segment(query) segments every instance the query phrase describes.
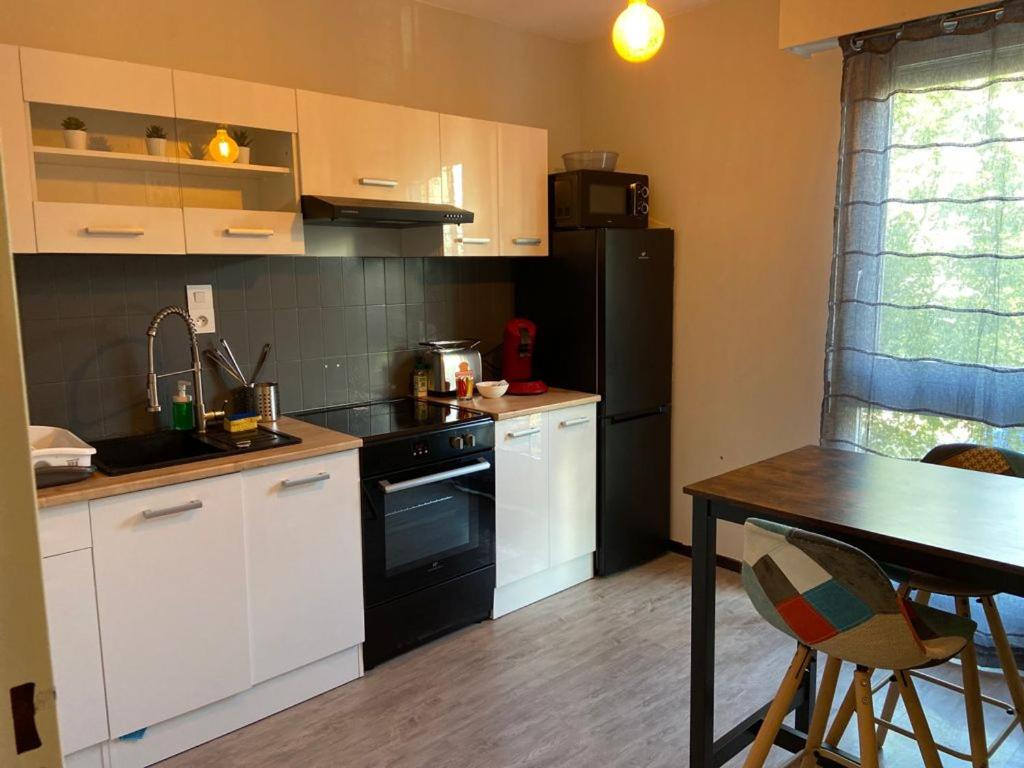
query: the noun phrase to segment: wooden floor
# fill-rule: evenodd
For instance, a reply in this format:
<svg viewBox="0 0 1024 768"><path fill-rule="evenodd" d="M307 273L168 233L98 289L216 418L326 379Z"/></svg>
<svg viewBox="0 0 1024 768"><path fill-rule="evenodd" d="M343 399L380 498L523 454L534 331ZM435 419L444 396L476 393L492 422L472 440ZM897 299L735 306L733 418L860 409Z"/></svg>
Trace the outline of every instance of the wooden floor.
<svg viewBox="0 0 1024 768"><path fill-rule="evenodd" d="M669 554L653 563L611 578L591 581L503 618L471 627L374 669L362 679L159 764L164 768L280 768L287 765L308 768L511 768L515 767L606 768L610 766L686 768L688 753L688 700L690 560ZM717 627L718 733L770 698L792 654L793 642L765 624L754 612L735 574L720 570ZM965 746L961 706L952 693L921 690L937 737ZM917 768L921 761L912 743L892 734L884 749L885 768ZM1024 765L1024 738L1019 729L995 756L990 768ZM772 754L769 765L782 766L793 757L781 751ZM989 721L991 729L1007 720L996 711ZM843 746L856 752L852 730ZM729 763L730 768L742 764L742 755ZM965 765L946 757L944 765Z"/></svg>

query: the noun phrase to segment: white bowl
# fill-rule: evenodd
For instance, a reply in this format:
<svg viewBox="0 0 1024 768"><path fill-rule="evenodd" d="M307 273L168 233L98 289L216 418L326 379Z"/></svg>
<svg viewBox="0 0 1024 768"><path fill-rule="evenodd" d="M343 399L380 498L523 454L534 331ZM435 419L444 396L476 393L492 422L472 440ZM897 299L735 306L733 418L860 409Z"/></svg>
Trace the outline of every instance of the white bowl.
<svg viewBox="0 0 1024 768"><path fill-rule="evenodd" d="M509 385L508 381L502 380L500 381L487 381L477 383L476 388L481 395L486 398L497 398L502 396L507 392Z"/></svg>

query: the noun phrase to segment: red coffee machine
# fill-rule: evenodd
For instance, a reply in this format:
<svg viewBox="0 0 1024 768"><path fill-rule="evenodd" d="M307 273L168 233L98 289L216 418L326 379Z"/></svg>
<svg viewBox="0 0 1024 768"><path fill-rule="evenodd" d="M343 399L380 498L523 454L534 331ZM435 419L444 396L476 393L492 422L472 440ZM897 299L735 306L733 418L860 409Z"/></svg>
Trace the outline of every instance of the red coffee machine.
<svg viewBox="0 0 1024 768"><path fill-rule="evenodd" d="M503 378L509 382L508 394L517 395L534 395L546 393L548 388L544 382L532 378L533 355L536 336L536 326L532 321L521 318L514 318L506 324L504 334L503 357Z"/></svg>

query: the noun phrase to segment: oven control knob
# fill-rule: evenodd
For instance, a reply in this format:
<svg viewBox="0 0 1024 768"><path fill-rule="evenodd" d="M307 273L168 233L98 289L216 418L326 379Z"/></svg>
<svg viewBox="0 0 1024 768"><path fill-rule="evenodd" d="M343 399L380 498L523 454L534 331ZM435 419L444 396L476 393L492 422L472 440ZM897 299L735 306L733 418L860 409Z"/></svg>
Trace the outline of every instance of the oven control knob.
<svg viewBox="0 0 1024 768"><path fill-rule="evenodd" d="M470 448L475 447L476 443L475 435L471 433L467 433L464 438L465 446Z"/></svg>
<svg viewBox="0 0 1024 768"><path fill-rule="evenodd" d="M450 443L451 447L457 450L462 450L464 447L464 440L462 436L454 436L450 438Z"/></svg>

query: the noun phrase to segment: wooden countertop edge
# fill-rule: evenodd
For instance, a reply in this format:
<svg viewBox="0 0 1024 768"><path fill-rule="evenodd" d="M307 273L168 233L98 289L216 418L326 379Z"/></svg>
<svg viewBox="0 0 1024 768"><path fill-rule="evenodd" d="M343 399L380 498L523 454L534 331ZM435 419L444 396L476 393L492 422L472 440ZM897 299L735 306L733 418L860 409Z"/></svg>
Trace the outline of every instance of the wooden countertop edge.
<svg viewBox="0 0 1024 768"><path fill-rule="evenodd" d="M362 446L363 441L359 438L285 417L281 417L277 425L280 431L302 438L300 444L226 457L118 476L97 475L84 482L37 490L37 507L43 509L79 502L88 501L168 486L191 481L227 475L243 471L356 449Z"/></svg>
<svg viewBox="0 0 1024 768"><path fill-rule="evenodd" d="M427 396L426 401L450 405L491 416L495 421L499 421L581 405L600 402L602 397L597 394L552 388L544 395L524 396L506 396L490 399L477 396L471 401L460 401L454 398ZM512 403L517 404L508 410L499 409ZM517 407L520 400L524 407Z"/></svg>

